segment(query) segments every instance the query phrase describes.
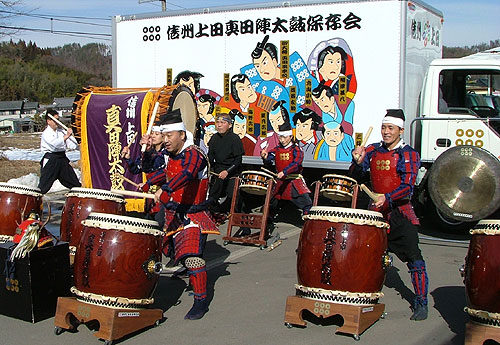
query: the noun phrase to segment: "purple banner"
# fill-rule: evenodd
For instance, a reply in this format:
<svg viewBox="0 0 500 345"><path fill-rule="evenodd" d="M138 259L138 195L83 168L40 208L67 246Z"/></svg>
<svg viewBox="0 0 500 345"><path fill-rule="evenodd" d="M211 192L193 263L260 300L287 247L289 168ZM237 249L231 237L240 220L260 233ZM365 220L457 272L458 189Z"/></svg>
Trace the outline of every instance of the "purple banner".
<svg viewBox="0 0 500 345"><path fill-rule="evenodd" d="M135 133L138 132L135 142L130 146L131 152L131 158L139 157L140 153L139 141L142 133L141 122L141 109L147 92L132 93L111 95L107 94L92 94L88 102L86 118L86 124L88 155L92 188L108 190L113 189L123 189L132 190L136 189L120 178L122 174L137 183L142 182L142 175L133 175L128 171L127 164L120 156L123 147L128 145L134 138Z"/></svg>

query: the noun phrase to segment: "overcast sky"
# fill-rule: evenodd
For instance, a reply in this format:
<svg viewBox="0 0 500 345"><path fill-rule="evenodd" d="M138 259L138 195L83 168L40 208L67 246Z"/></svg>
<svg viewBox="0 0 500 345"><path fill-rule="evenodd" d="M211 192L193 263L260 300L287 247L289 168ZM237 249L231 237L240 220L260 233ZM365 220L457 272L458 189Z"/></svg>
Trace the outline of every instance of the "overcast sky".
<svg viewBox="0 0 500 345"><path fill-rule="evenodd" d="M94 42L99 42L111 44L111 25L110 20L113 16L161 11L161 1L135 0L88 0L84 1L68 0L22 0L23 6L18 8L25 12L29 12L30 16L15 16L5 19L0 25L6 25L28 29L43 30L48 32L20 30L13 38L16 42L20 38L26 41L34 41L40 47L53 47L75 42L83 44ZM443 12L444 16L443 43L447 46L460 46L477 44L500 39L500 0L427 0L426 3ZM248 0L167 0L167 10L179 10L187 8L198 8L264 2L270 1ZM11 37L2 37L1 40L9 40ZM50 33L51 30L65 33ZM81 22L92 23L92 25L81 24ZM0 10L5 9L0 6Z"/></svg>

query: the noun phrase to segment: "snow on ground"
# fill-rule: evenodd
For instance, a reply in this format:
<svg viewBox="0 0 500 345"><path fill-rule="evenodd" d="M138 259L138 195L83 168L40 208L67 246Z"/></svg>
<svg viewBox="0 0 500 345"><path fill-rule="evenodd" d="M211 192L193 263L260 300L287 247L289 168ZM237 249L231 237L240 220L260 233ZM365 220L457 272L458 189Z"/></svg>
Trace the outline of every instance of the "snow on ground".
<svg viewBox="0 0 500 345"><path fill-rule="evenodd" d="M43 156L40 149L23 149L11 148L7 150L0 150L0 153L2 153L10 160L21 160L40 161ZM8 180L7 183L22 185L34 188L38 186L39 181L39 177L33 173L28 174L19 178L13 179ZM80 160L80 150L74 150L72 151L67 151L66 154L69 160L73 162ZM55 181L52 187L48 193L59 192L57 191L68 190L59 181ZM79 169L75 169L77 177L81 180L81 172Z"/></svg>

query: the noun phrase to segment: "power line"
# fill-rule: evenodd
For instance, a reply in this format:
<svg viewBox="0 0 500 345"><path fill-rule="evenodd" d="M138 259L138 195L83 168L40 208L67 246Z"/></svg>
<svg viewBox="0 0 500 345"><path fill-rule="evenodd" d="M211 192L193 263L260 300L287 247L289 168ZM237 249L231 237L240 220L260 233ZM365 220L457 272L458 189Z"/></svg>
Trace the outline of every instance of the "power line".
<svg viewBox="0 0 500 345"><path fill-rule="evenodd" d="M46 14L33 14L36 15L55 18L66 18L77 19L96 20L110 21L110 18L98 17L93 17L73 16L58 15ZM16 12L10 11L0 10L0 12L11 14L20 15L28 15L28 13L20 12Z"/></svg>
<svg viewBox="0 0 500 345"><path fill-rule="evenodd" d="M38 14L32 14L17 12L12 12L8 11L0 10L0 13L5 13L17 15L44 19L53 20L61 22L66 22L87 25L105 27L111 27L111 25L108 25L93 23L79 21L63 19L56 19L59 18L72 18L74 17L64 16L54 16ZM85 19L87 18L81 17L76 17L74 18L80 18ZM97 18L93 18L93 20L99 19ZM108 17L107 21L111 20Z"/></svg>
<svg viewBox="0 0 500 345"><path fill-rule="evenodd" d="M112 35L110 34L105 34L89 32L66 31L58 30L53 30L36 28L16 27L0 25L0 29L23 30L25 31L38 32L56 34L69 36L82 37L100 39L109 41Z"/></svg>

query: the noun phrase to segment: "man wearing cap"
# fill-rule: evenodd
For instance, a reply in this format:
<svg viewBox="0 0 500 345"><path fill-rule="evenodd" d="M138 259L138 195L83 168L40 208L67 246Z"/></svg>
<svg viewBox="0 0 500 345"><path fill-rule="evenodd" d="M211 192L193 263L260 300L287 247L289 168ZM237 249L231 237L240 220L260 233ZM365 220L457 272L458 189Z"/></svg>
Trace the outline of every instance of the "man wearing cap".
<svg viewBox="0 0 500 345"><path fill-rule="evenodd" d="M389 109L383 120L381 128L382 142L372 144L367 147L356 147L353 151L353 162L350 169L351 175L360 182L369 170L372 187L375 193L380 193L376 200L370 205L370 209L382 212L390 226L387 237L388 241L388 249L403 261L407 263L415 293L415 299L412 307L413 313L410 319L417 321L427 319L428 309L427 303L428 281L425 262L420 251L418 237L419 221L410 202L420 163L419 154L411 147L403 142L401 136L404 131L404 112L400 109Z"/></svg>
<svg viewBox="0 0 500 345"><path fill-rule="evenodd" d="M216 128L217 132L211 138L208 144L209 150L208 155L212 170L216 175L210 188L209 198L212 211L219 213L224 213L228 212L231 204L235 180L231 178L240 174L242 165L242 159L244 151L242 142L238 135L231 130L233 122L229 114L222 113L217 116L216 123ZM223 203L219 205L219 198L227 196Z"/></svg>
<svg viewBox="0 0 500 345"><path fill-rule="evenodd" d="M278 204L280 200L289 200L301 210L303 214L307 214L312 206L312 202L309 195L310 191L305 182L301 174L302 170L302 163L304 156L302 149L293 141L293 133L289 122L285 122L284 124L280 125L278 133L279 137L279 145L269 150L265 149L261 151L261 156L265 165L271 165L274 160L277 172L277 180L270 207L273 217L278 208Z"/></svg>
<svg viewBox="0 0 500 345"><path fill-rule="evenodd" d="M155 201L161 201L165 209L165 228L164 253L168 253L169 247L173 247L175 262L179 262L187 268L190 282L194 295L194 304L184 318L189 320L200 319L208 310L206 286L207 277L205 261L202 257L208 233L219 234L216 224L207 212L207 200L208 180L206 174L208 159L193 142L192 134L186 130L181 118L179 109L165 115L166 119L161 127L164 136L166 168L153 176L144 184L140 185L143 191L147 191L151 185L158 184L162 181L161 187L155 194Z"/></svg>

